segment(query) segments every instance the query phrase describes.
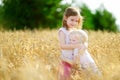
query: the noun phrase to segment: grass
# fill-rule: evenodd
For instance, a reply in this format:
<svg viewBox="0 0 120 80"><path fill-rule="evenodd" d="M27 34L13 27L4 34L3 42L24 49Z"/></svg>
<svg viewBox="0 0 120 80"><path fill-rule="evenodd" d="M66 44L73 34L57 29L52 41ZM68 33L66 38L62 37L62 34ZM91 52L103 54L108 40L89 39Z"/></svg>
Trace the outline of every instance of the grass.
<svg viewBox="0 0 120 80"><path fill-rule="evenodd" d="M13 31L15 32L9 31L1 31L0 34L0 80L57 80L57 74L59 63L60 49L58 41L57 30L36 30L32 31L26 30L24 31ZM96 63L98 67L102 72L103 76L103 80L120 80L120 37L120 33L105 32L97 31L88 31L89 40L89 44L88 49ZM73 79L76 80L85 80L85 78L81 76L80 78L79 74L75 74L77 75L73 75ZM99 79L95 79L93 80L97 80Z"/></svg>

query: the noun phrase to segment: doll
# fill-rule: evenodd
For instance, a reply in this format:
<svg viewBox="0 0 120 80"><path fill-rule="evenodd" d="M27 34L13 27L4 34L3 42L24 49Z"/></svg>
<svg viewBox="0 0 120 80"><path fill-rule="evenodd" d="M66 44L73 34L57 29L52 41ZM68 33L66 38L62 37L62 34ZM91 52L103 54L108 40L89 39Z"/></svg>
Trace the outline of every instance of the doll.
<svg viewBox="0 0 120 80"><path fill-rule="evenodd" d="M73 59L74 57L74 62L75 64L79 64L80 59L80 55L82 55L85 51L86 49L87 51L87 44L86 46L87 41L87 37L85 33L81 30L74 30L76 31L71 31L69 35L69 44L81 44L81 49L75 48L73 51L73 57L74 55Z"/></svg>
<svg viewBox="0 0 120 80"><path fill-rule="evenodd" d="M74 55L73 60L75 65L76 64L79 70L79 68L82 68L82 70L89 71L89 70L93 72L91 73L94 73L100 76L102 75L100 71L98 70L97 66L94 61L87 49L88 45L87 42L88 44L88 37L86 33L82 30L73 30L75 31L71 31L69 34L69 44L81 44L81 48L80 49L76 48L73 50L73 57Z"/></svg>

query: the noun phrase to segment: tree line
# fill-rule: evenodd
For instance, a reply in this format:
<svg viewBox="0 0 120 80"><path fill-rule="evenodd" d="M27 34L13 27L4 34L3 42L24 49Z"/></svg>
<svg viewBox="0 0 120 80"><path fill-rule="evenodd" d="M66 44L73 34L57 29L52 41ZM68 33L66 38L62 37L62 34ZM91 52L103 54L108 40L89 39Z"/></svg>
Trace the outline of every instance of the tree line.
<svg viewBox="0 0 120 80"><path fill-rule="evenodd" d="M2 5L0 5L0 25L3 25L0 27L3 27L5 29L10 29L12 30L17 29L15 30L24 29L28 29L49 28L51 29L60 27L62 22L63 13L66 7L70 6L73 4L61 4L61 0L27 0L2 0ZM81 14L84 18L83 28L89 30L101 30L114 31L114 32L118 31L117 27L118 27L116 23L116 18L108 11L103 7L99 9L96 10L95 13L91 13L93 12L88 8L88 6L84 4L81 4L83 5L78 7L81 9Z"/></svg>

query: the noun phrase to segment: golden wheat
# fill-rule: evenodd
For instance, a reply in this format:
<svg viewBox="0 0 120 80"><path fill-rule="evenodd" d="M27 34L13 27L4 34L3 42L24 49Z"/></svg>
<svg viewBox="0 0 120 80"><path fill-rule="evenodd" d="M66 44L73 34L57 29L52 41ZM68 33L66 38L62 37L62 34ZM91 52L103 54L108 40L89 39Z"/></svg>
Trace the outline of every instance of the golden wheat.
<svg viewBox="0 0 120 80"><path fill-rule="evenodd" d="M0 80L57 80L57 73L59 61L60 50L58 41L57 30L36 30L32 31L27 30L23 31L1 31L0 34ZM120 80L120 37L120 33L105 32L97 31L98 32L92 31L88 31L89 40L89 44L88 49L96 63L98 67L101 71L103 75L103 80ZM73 80L84 80L86 79L82 76L79 76L79 74L76 74L72 76L73 78ZM98 78L93 77L95 78L91 80L98 80Z"/></svg>

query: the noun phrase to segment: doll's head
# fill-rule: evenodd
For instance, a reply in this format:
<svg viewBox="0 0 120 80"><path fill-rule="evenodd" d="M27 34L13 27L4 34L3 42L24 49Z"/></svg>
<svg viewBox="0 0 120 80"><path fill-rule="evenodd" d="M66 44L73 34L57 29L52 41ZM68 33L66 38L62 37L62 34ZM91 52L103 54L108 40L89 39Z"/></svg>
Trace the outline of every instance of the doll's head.
<svg viewBox="0 0 120 80"><path fill-rule="evenodd" d="M76 30L75 31L71 31L69 35L69 37L70 43L74 43L72 44L77 43L84 43L86 40L87 39L85 35L82 31Z"/></svg>

